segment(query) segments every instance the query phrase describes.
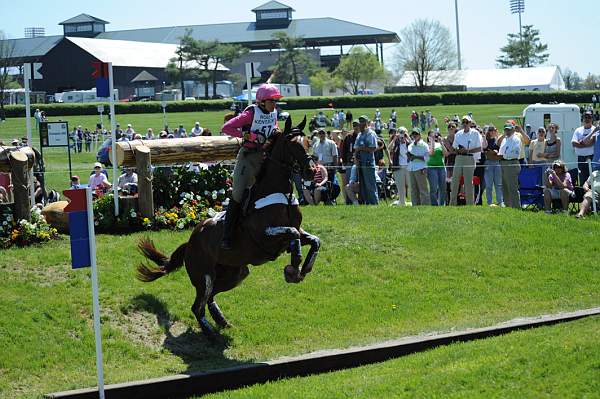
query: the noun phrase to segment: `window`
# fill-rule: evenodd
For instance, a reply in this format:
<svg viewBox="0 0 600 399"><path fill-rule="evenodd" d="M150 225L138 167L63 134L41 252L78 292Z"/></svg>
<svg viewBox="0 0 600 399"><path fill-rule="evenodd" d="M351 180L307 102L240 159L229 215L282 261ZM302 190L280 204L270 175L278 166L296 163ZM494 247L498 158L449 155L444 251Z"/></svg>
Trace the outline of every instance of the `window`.
<svg viewBox="0 0 600 399"><path fill-rule="evenodd" d="M270 19L287 19L288 17L288 12L286 11L265 11L258 13L258 19L263 19L261 20Z"/></svg>
<svg viewBox="0 0 600 399"><path fill-rule="evenodd" d="M92 31L92 24L81 24L76 26L77 30L77 32L87 32Z"/></svg>

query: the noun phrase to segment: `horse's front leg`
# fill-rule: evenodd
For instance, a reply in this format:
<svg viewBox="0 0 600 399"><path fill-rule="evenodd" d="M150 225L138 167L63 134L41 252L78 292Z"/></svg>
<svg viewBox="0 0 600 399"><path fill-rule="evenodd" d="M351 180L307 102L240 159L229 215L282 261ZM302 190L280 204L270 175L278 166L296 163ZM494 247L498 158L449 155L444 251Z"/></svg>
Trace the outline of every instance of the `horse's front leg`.
<svg viewBox="0 0 600 399"><path fill-rule="evenodd" d="M290 242L288 248L291 255L291 263L284 268L284 277L286 282L291 283L299 283L303 278L301 275L299 266L302 260L300 232L295 227L278 226L280 227L270 227L265 230L265 234L269 237L279 237Z"/></svg>
<svg viewBox="0 0 600 399"><path fill-rule="evenodd" d="M310 248L300 272L300 278L303 279L307 274L311 272L320 248L320 240L316 235L312 235L301 229L300 230L300 239L301 245L310 245Z"/></svg>

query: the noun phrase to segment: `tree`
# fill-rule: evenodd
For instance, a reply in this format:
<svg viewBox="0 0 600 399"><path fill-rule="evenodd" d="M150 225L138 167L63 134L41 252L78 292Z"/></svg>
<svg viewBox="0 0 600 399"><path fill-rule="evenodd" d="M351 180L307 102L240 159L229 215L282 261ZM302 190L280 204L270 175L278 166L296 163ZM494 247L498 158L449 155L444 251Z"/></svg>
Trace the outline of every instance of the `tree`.
<svg viewBox="0 0 600 399"><path fill-rule="evenodd" d="M566 68L563 70L561 69L562 76L565 83L565 88L568 90L577 90L581 89L581 79L579 75L575 72L569 69L570 68Z"/></svg>
<svg viewBox="0 0 600 399"><path fill-rule="evenodd" d="M384 79L386 75L385 70L379 62L376 55L361 47L354 47L347 55L343 56L339 64L334 71L333 75L342 80L344 91L353 94L358 94L360 89L367 89L370 84L376 81L380 81Z"/></svg>
<svg viewBox="0 0 600 399"><path fill-rule="evenodd" d="M539 30L533 29L533 25L524 25L522 34L508 34L508 44L500 49L503 54L496 60L501 68L508 68L516 66L524 68L528 68L545 63L550 55L546 52L548 48L547 44L542 44L539 35Z"/></svg>
<svg viewBox="0 0 600 399"><path fill-rule="evenodd" d="M216 84L217 80L218 72L217 70L220 63L230 63L244 55L248 53L250 50L240 45L232 44L217 43L216 47L214 49L213 54L211 54L211 58L213 62L212 78L213 90L213 97L217 96Z"/></svg>
<svg viewBox="0 0 600 399"><path fill-rule="evenodd" d="M598 90L600 87L600 76L589 73L588 73L587 77L583 80L582 84L582 88L585 90Z"/></svg>
<svg viewBox="0 0 600 399"><path fill-rule="evenodd" d="M325 90L332 91L344 87L344 82L342 78L338 75L331 73L325 68L321 68L316 71L310 78L310 82L312 87L316 89L321 91Z"/></svg>
<svg viewBox="0 0 600 399"><path fill-rule="evenodd" d="M275 32L272 37L278 40L279 47L282 51L280 53L279 58L273 67L274 75L274 80L279 83L294 83L297 97L300 95L299 84L302 75L309 76L316 67L314 62L301 48L305 46L303 38L289 36L284 32Z"/></svg>
<svg viewBox="0 0 600 399"><path fill-rule="evenodd" d="M435 71L449 71L457 68L457 59L456 46L450 35L449 30L438 21L418 19L401 31L400 37L401 41L395 56L397 67L399 73L411 73L418 92L424 92L429 87L440 83L448 84L449 74L431 73Z"/></svg>
<svg viewBox="0 0 600 399"><path fill-rule="evenodd" d="M15 46L15 41L9 41L7 36L0 29L0 120L5 120L5 114L4 106L5 98L5 90L19 86L9 73L10 67L21 64L20 62L14 58Z"/></svg>

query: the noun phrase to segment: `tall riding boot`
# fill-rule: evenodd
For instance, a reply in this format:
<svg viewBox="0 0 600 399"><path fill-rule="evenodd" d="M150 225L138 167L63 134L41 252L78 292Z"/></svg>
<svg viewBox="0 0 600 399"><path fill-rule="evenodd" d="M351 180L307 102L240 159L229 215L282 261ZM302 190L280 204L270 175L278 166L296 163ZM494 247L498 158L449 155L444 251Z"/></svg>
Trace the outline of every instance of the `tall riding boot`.
<svg viewBox="0 0 600 399"><path fill-rule="evenodd" d="M231 199L230 200L226 212L224 223L224 231L223 238L221 244L222 249L230 250L233 246L232 239L234 228L240 213L241 209L241 204Z"/></svg>

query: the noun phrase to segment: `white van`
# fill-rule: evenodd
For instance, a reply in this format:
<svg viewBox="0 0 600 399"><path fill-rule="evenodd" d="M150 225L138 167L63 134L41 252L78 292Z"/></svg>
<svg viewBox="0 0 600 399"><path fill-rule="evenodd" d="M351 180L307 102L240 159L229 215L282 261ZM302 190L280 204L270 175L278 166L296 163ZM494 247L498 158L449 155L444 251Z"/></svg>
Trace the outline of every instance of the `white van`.
<svg viewBox="0 0 600 399"><path fill-rule="evenodd" d="M573 134L575 129L582 125L581 120L580 107L575 104L542 104L538 103L527 106L523 112L524 124L530 124L533 132L537 132L537 129L542 126L546 127L551 123L556 123L559 127L558 137L561 139L561 158L567 165L567 169L572 169L577 167L577 157L571 142Z"/></svg>

